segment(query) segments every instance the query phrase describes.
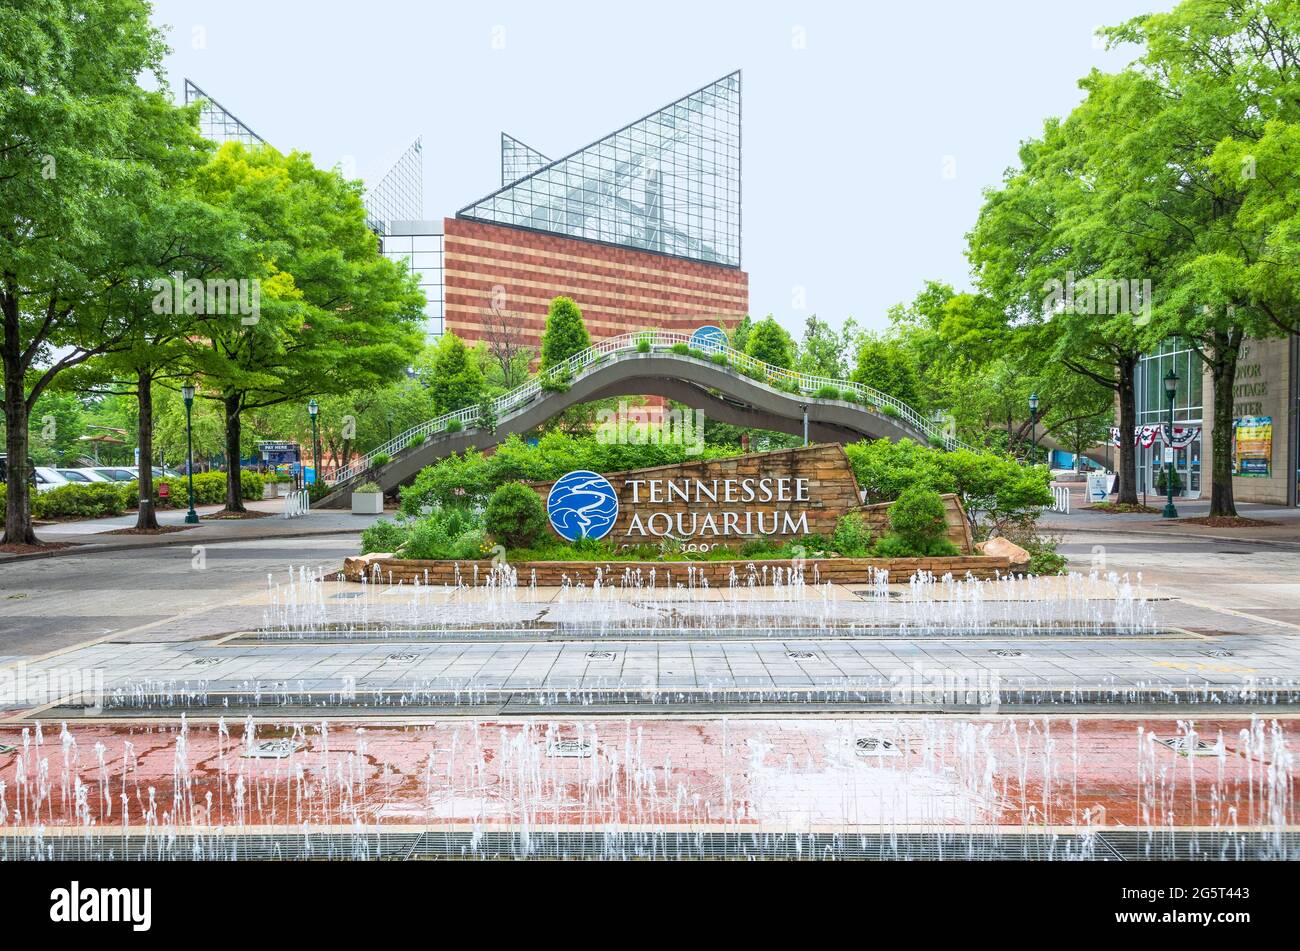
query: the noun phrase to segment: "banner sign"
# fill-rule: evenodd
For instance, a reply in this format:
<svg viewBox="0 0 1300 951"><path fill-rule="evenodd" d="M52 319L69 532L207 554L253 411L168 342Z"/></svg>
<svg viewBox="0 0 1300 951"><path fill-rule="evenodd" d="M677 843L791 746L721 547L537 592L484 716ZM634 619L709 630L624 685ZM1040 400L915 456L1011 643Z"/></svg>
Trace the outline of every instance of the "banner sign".
<svg viewBox="0 0 1300 951"><path fill-rule="evenodd" d="M1174 426L1172 432L1172 439L1168 438L1168 424L1134 427L1134 444L1149 448L1158 442L1164 445L1171 445L1176 449L1184 449L1191 445L1201 434L1201 426ZM1120 430L1116 427L1110 427L1112 443L1117 449L1120 445Z"/></svg>
<svg viewBox="0 0 1300 951"><path fill-rule="evenodd" d="M1246 416L1233 420L1233 475L1239 477L1269 477L1271 473L1273 426L1272 416Z"/></svg>

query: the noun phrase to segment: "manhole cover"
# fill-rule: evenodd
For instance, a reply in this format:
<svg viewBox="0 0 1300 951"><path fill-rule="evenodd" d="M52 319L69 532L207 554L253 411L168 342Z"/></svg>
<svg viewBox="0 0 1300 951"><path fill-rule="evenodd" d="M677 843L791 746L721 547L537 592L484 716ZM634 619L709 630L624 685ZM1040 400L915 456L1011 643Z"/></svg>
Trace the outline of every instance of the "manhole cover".
<svg viewBox="0 0 1300 951"><path fill-rule="evenodd" d="M1181 755L1217 755L1217 748L1197 738L1193 748L1189 737L1180 736L1171 738L1157 739L1156 743L1172 750Z"/></svg>
<svg viewBox="0 0 1300 951"><path fill-rule="evenodd" d="M591 741L575 739L558 739L550 742L547 748L547 756L558 758L590 758L593 753L593 745Z"/></svg>
<svg viewBox="0 0 1300 951"><path fill-rule="evenodd" d="M203 667L217 664L221 662L222 658L214 656L204 656L195 659L190 666L199 666Z"/></svg>
<svg viewBox="0 0 1300 951"><path fill-rule="evenodd" d="M243 754L244 758L261 758L280 759L289 757L301 747L297 741L290 739L277 739L257 742L252 748Z"/></svg>
<svg viewBox="0 0 1300 951"><path fill-rule="evenodd" d="M860 756L902 756L902 749L891 740L877 737L862 737L855 740L855 753Z"/></svg>
<svg viewBox="0 0 1300 951"><path fill-rule="evenodd" d="M588 661L611 661L617 658L616 652L599 650L594 651L588 651L585 656Z"/></svg>
<svg viewBox="0 0 1300 951"><path fill-rule="evenodd" d="M817 656L815 652L800 650L787 651L786 656L791 659L798 660L807 660L816 659Z"/></svg>
<svg viewBox="0 0 1300 951"><path fill-rule="evenodd" d="M413 662L418 658L418 654L410 652L395 652L387 655L386 659L388 662L401 663L409 663Z"/></svg>
<svg viewBox="0 0 1300 951"><path fill-rule="evenodd" d="M995 656L1011 658L1016 658L1025 656L1024 652L1017 649L1003 648L1001 649L990 649L989 652Z"/></svg>
<svg viewBox="0 0 1300 951"><path fill-rule="evenodd" d="M1206 656L1219 658L1226 657L1230 657L1234 656L1234 652L1227 649L1220 648L1209 650L1203 652Z"/></svg>

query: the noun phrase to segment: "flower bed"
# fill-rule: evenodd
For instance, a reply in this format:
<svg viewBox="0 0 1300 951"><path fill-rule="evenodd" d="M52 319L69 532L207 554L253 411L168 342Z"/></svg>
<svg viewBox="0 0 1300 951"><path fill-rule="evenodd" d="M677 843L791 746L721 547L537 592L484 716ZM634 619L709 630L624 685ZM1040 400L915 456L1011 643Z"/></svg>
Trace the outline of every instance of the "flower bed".
<svg viewBox="0 0 1300 951"><path fill-rule="evenodd" d="M637 577L644 585L654 571L656 586L707 582L712 588L731 584L733 570L739 584L770 584L775 580L787 581L793 562L789 560L648 561L608 561L598 562L552 561L527 561L511 564L521 585L558 586L566 582L591 585L599 572L602 583L618 585L625 576ZM905 582L919 572L986 579L1011 573L1011 563L1008 557L977 555L911 558L841 558L807 559L803 562L805 583L826 582L864 584L871 582L871 569L888 570L891 582ZM489 560L429 560L392 558L390 554L374 554L346 558L342 572L348 581L376 581L446 585L482 583L490 574L494 564Z"/></svg>

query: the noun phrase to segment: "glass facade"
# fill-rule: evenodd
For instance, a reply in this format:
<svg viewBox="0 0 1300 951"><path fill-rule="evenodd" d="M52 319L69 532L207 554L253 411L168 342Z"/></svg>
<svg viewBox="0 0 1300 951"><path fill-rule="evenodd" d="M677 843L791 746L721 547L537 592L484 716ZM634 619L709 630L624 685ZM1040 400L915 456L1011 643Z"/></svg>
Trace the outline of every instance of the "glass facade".
<svg viewBox="0 0 1300 951"><path fill-rule="evenodd" d="M381 233L381 251L385 257L403 264L418 275L420 286L427 298L425 328L426 339L431 340L441 335L444 329L444 259L443 248L444 236L433 222L408 221L393 224L393 230L405 233Z"/></svg>
<svg viewBox="0 0 1300 951"><path fill-rule="evenodd" d="M735 267L740 267L741 74L738 70L570 155L546 165L458 212L460 217L498 224L515 226Z"/></svg>
<svg viewBox="0 0 1300 951"><path fill-rule="evenodd" d="M1174 427L1203 426L1203 365L1198 355L1180 339L1172 338L1163 342L1155 352L1143 356L1138 363L1136 382L1137 426L1155 426L1168 424L1169 406L1164 387L1164 377L1172 368L1179 378L1173 413ZM1180 496L1194 498L1200 495L1202 486L1201 451L1205 435L1203 431L1189 446L1175 451L1176 485L1181 484ZM1149 494L1163 494L1157 487L1157 477L1163 465L1163 443L1156 442L1150 447L1137 446L1138 486Z"/></svg>
<svg viewBox="0 0 1300 951"><path fill-rule="evenodd" d="M551 163L551 159L504 132L501 137L501 186L505 187L527 176Z"/></svg>
<svg viewBox="0 0 1300 951"><path fill-rule="evenodd" d="M418 136L374 188L367 189L364 200L369 226L378 233L384 234L390 222L404 221L408 222L423 219L424 212L422 139Z"/></svg>
<svg viewBox="0 0 1300 951"><path fill-rule="evenodd" d="M249 146L265 144L264 140L195 84L187 78L184 82L184 99L186 106L196 101L202 103L200 114L200 133L209 140L221 144L231 141L237 141Z"/></svg>

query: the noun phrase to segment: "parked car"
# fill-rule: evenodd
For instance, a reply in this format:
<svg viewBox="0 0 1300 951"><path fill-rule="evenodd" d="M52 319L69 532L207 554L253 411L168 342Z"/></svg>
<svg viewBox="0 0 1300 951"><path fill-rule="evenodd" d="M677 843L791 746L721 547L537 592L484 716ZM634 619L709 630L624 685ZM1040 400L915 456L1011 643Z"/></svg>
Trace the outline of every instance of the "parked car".
<svg viewBox="0 0 1300 951"><path fill-rule="evenodd" d="M79 469L73 468L56 468L55 472L62 477L67 483L78 484L83 484L106 481L101 477L93 476Z"/></svg>
<svg viewBox="0 0 1300 951"><path fill-rule="evenodd" d="M79 470L89 475L99 476L99 481L112 482L128 482L136 480L136 474L126 467L86 467Z"/></svg>
<svg viewBox="0 0 1300 951"><path fill-rule="evenodd" d="M36 488L38 492L45 492L62 485L69 484L69 480L54 467L38 466L34 468Z"/></svg>

